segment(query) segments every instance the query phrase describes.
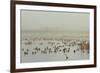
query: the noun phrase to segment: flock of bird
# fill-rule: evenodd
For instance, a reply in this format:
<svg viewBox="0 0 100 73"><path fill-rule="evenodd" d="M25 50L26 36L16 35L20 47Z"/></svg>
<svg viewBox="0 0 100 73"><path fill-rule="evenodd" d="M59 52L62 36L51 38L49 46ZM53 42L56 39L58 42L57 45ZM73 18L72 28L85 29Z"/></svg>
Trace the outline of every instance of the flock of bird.
<svg viewBox="0 0 100 73"><path fill-rule="evenodd" d="M63 41L59 40L61 41L53 40L54 41L51 40L47 41L47 44L50 46L45 46L45 43L44 44L45 39L44 41L39 40L37 40L41 42L38 43L38 46L35 46L34 41L32 41L25 39L26 42L22 42L22 45L27 46L31 46L32 45L36 47L31 47L31 49L29 48L22 48L21 51L23 52L24 56L27 56L31 50L31 53L33 56L39 53L42 55L43 54L49 54L56 53L54 54L59 53L63 53L64 56L65 54L65 57L66 61L69 57L67 55L70 51L72 48L73 47L77 46L77 48L75 49L73 49L73 53L75 53L79 51L80 49L84 54L85 51L83 50L87 50L88 54L89 52L89 42L87 40L83 41L77 40L61 40ZM40 46L44 46L46 47L42 47Z"/></svg>

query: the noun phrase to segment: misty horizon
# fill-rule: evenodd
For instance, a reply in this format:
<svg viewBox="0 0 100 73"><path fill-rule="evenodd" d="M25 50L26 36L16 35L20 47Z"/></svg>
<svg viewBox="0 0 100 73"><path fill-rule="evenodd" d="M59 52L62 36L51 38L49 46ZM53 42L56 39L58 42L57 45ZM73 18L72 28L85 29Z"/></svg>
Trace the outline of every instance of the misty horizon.
<svg viewBox="0 0 100 73"><path fill-rule="evenodd" d="M89 13L76 13L72 12L74 13L68 12L61 12L57 11L59 12L45 11L39 11L21 10L21 31L32 31L37 32L35 31L40 32L89 32Z"/></svg>

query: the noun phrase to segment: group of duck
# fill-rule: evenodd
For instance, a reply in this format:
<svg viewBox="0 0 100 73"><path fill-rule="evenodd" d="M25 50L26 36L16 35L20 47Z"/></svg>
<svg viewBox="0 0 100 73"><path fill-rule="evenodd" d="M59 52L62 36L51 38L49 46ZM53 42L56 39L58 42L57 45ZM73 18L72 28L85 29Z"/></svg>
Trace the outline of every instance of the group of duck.
<svg viewBox="0 0 100 73"><path fill-rule="evenodd" d="M79 43L76 41L75 40L73 41L69 40L71 41L60 41L60 43L58 42L52 41L48 41L48 45L51 45L51 48L50 46L46 46L43 48L40 47L46 44L43 43L45 42L41 42L40 41L39 46L37 46L31 49L30 48L24 49L26 48L22 48L22 51L25 57L26 56L29 54L30 50L32 55L37 55L35 54L41 53L41 55L44 54L49 54L56 53L54 54L59 53L63 53L65 55L66 59L68 59L68 55L67 57L66 53L69 53L72 48L70 47L78 46L80 46L76 48L78 49L74 49L73 52L74 53L75 53L80 50L82 50L84 54L84 50L88 50L89 53L89 43L86 42L88 41L82 41ZM27 46L28 44L28 46L31 45L35 45L31 43L33 42L26 40L29 41L23 44ZM69 44L69 42L70 42L70 43ZM66 46L67 46L67 47L66 48Z"/></svg>

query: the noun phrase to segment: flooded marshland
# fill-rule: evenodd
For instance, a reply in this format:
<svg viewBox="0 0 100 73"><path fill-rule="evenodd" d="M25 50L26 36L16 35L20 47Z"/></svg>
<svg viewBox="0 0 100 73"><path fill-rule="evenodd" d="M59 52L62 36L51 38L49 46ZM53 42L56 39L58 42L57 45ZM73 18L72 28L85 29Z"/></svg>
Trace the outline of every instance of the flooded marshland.
<svg viewBox="0 0 100 73"><path fill-rule="evenodd" d="M22 52L20 52L21 58L21 63L36 62L44 62L59 61L68 61L81 60L85 60L89 59L89 38L87 33L54 33L38 32L22 32L21 35L21 44L20 48L21 47L20 51Z"/></svg>
<svg viewBox="0 0 100 73"><path fill-rule="evenodd" d="M81 60L85 60L89 59L90 52L89 45L90 44L89 39L89 33L90 25L89 27L90 21L90 14L87 12L74 12L66 11L66 9L59 11L61 10L28 10L22 9L20 13L20 25L20 39L21 37L20 44L20 62L22 63L39 62L44 62L61 61L72 61Z"/></svg>

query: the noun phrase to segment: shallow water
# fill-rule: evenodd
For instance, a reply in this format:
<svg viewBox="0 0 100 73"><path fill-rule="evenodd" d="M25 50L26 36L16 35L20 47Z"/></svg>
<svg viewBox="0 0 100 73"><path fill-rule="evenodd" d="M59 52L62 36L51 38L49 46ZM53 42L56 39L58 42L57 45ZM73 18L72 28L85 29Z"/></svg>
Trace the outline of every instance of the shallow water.
<svg viewBox="0 0 100 73"><path fill-rule="evenodd" d="M86 35L77 34L76 36L74 33L74 37L72 34L62 35L64 34L54 34L56 35L50 34L41 34L37 33L39 34L34 33L34 35L31 31L31 33L22 33L21 40L21 63L32 62L42 62L57 61L63 61L78 60L84 60L89 59L89 49L82 50L78 44L79 43L83 42L81 41L87 41L88 43L88 36Z"/></svg>

